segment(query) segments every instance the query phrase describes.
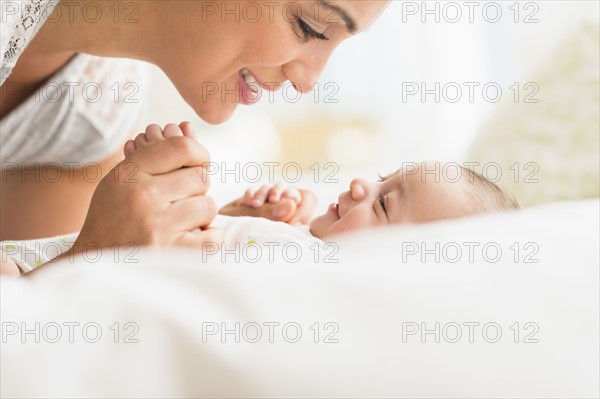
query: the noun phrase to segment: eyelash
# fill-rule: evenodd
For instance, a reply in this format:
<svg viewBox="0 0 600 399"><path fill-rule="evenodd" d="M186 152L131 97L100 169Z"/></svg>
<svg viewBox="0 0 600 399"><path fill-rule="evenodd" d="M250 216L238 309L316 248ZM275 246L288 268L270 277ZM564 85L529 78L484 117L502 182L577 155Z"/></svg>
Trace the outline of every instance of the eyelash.
<svg viewBox="0 0 600 399"><path fill-rule="evenodd" d="M317 32L313 29L303 20L299 17L296 18L299 27L302 32L304 36L304 40L307 41L311 39L324 40L322 41L329 40L329 38L323 34Z"/></svg>
<svg viewBox="0 0 600 399"><path fill-rule="evenodd" d="M385 212L387 213L387 210L385 204L385 198L383 194L380 194L379 199L379 203Z"/></svg>
<svg viewBox="0 0 600 399"><path fill-rule="evenodd" d="M379 199L378 198L379 203L383 209L386 214L387 212L387 210L385 206L385 198L383 194L380 194ZM384 182L386 178L378 174L379 180L380 183Z"/></svg>

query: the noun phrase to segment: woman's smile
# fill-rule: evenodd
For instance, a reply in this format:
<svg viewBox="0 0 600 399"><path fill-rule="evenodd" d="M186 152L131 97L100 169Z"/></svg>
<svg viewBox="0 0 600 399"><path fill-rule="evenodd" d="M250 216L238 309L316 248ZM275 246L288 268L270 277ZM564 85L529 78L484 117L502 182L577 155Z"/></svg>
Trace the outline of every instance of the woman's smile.
<svg viewBox="0 0 600 399"><path fill-rule="evenodd" d="M236 85L238 91L240 103L246 105L250 105L256 103L260 99L262 90L253 75L244 67L239 73L238 81Z"/></svg>

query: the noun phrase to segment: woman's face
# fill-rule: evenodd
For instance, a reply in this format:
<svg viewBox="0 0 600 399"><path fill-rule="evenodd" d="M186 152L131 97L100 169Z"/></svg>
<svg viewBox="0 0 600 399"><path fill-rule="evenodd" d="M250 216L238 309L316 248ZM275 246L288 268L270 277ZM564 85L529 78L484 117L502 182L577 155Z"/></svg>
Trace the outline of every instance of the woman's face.
<svg viewBox="0 0 600 399"><path fill-rule="evenodd" d="M342 41L359 32L374 22L390 2L381 0L345 1L310 0L288 1L263 1L237 0L233 1L179 1L157 2L165 21L162 31L159 55L157 59L150 60L162 68L172 81L182 96L206 122L216 124L224 122L231 116L238 104L251 104L259 100L261 96L269 97L262 90L277 90L288 80L302 93L309 92L318 79L326 63L334 50ZM166 21L177 21L176 25Z"/></svg>

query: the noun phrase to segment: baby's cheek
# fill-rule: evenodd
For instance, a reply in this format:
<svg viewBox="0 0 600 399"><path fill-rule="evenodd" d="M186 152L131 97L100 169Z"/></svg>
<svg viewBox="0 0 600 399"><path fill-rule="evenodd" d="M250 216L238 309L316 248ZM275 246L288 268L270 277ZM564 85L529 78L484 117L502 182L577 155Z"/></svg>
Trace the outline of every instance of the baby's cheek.
<svg viewBox="0 0 600 399"><path fill-rule="evenodd" d="M364 215L354 212L350 212L343 217L334 224L329 230L329 234L338 234L345 233L358 230L365 228L372 227L376 225L370 218Z"/></svg>

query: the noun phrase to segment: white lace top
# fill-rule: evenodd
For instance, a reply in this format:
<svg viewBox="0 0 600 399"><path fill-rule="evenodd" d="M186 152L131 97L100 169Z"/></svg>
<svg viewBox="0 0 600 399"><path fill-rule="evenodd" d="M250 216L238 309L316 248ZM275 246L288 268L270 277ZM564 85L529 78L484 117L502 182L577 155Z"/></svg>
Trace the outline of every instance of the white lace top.
<svg viewBox="0 0 600 399"><path fill-rule="evenodd" d="M116 151L134 131L142 129L143 104L148 92L149 76L146 64L135 60L98 57L79 53L64 67L51 77L37 91L30 93L26 100L0 120L0 158L4 169L10 164L26 165L51 163L70 168L83 166L87 163L99 161ZM57 4L57 0L0 0L0 84L4 84L23 51L33 38ZM4 94L27 89L13 83L6 83Z"/></svg>

